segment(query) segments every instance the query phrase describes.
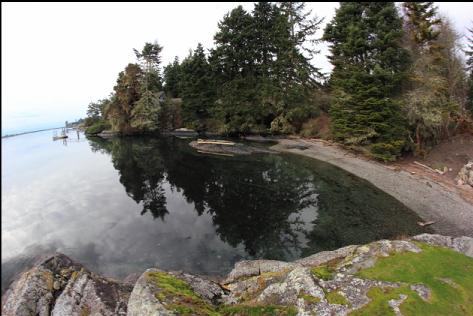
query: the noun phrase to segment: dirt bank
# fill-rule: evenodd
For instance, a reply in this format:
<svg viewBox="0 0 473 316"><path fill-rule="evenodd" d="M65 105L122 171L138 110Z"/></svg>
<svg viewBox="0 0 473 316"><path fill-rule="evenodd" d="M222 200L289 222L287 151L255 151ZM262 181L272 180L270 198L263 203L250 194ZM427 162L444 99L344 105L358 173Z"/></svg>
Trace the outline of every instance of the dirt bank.
<svg viewBox="0 0 473 316"><path fill-rule="evenodd" d="M431 227L438 233L455 236L473 236L473 205L463 198L459 189L420 174L416 174L385 164L380 163L357 156L335 145L322 141L310 139L283 139L276 145L270 148L281 152L290 152L328 162L370 182L380 189L394 197L417 213L425 221L435 221Z"/></svg>

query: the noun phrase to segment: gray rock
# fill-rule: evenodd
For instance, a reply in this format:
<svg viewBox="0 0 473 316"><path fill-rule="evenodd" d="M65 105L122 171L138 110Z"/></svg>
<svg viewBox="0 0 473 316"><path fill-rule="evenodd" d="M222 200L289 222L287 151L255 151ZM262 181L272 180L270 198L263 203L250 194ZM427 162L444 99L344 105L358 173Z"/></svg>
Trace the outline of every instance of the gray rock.
<svg viewBox="0 0 473 316"><path fill-rule="evenodd" d="M352 255L358 246L354 245L350 245L333 251L323 251L302 259L297 260L294 262L303 266L318 266L326 263L330 261L338 259L342 259L348 256Z"/></svg>
<svg viewBox="0 0 473 316"><path fill-rule="evenodd" d="M127 315L127 305L130 294L132 290L132 286L98 276L87 271L83 270L69 280L65 288L56 300L51 314L52 316L71 315L101 315L105 316L120 315Z"/></svg>
<svg viewBox="0 0 473 316"><path fill-rule="evenodd" d="M395 300L396 299L392 299L388 301L388 305L392 308L396 316L402 316L402 314L399 308L399 307L407 298L407 296L403 294L399 294L399 299Z"/></svg>
<svg viewBox="0 0 473 316"><path fill-rule="evenodd" d="M184 281L193 291L198 298L198 308L202 308L202 304L207 304L211 308L213 307L212 303L219 302L224 293L218 284L201 278L196 276L179 272L167 272L157 269L147 269L140 277L136 283L130 296L128 303L128 316L174 315L178 314L173 309L169 307L170 304L179 305L185 303L194 304L187 300L174 295L170 298L166 292L166 288L161 286L153 276L153 273L164 273L168 276Z"/></svg>
<svg viewBox="0 0 473 316"><path fill-rule="evenodd" d="M473 161L470 161L466 164L465 164L459 172L457 176L457 180L459 184L467 184L473 187Z"/></svg>
<svg viewBox="0 0 473 316"><path fill-rule="evenodd" d="M161 270L155 269L148 269L141 276L136 283L130 296L128 303L128 309L127 316L156 316L160 315L164 316L171 315L176 315L175 313L166 309L162 303L156 298L155 293L160 290L157 284L150 282L146 277L146 273L153 272L161 272Z"/></svg>
<svg viewBox="0 0 473 316"><path fill-rule="evenodd" d="M297 267L302 266L298 262L290 263L282 261L270 260L244 260L236 263L232 271L228 274L227 278L223 282L223 284L231 283L239 279L246 278L253 276L259 275L263 273L272 272L277 272L286 269L293 269Z"/></svg>
<svg viewBox="0 0 473 316"><path fill-rule="evenodd" d="M10 287L5 294L2 309L2 315L20 316L29 315L125 315L129 294L132 289L131 285L125 286L117 282L100 277L86 270L82 265L75 263L65 255L56 254L38 263L31 269L22 275Z"/></svg>
<svg viewBox="0 0 473 316"><path fill-rule="evenodd" d="M440 246L450 248L461 253L473 258L473 238L465 236L453 238L454 237L440 235L436 234L421 234L416 236L412 237L413 240L420 241L432 245Z"/></svg>
<svg viewBox="0 0 473 316"><path fill-rule="evenodd" d="M169 272L170 274L183 280L191 287L194 292L209 303L215 304L219 303L221 298L224 294L224 292L220 286L216 283L193 275L179 272Z"/></svg>
<svg viewBox="0 0 473 316"><path fill-rule="evenodd" d="M2 315L8 316L21 315L34 315L45 316L50 315L50 307L54 299L53 292L54 294L53 283L54 277L50 271L46 269L38 267L39 268L33 268L25 273L16 281L11 285L10 289L7 290L2 308Z"/></svg>
<svg viewBox="0 0 473 316"><path fill-rule="evenodd" d="M305 294L319 299L321 301L325 301L325 296L322 288L317 285L308 268L300 267L294 269L288 274L283 282L271 284L260 294L256 300L258 303L284 305L295 305L301 294Z"/></svg>
<svg viewBox="0 0 473 316"><path fill-rule="evenodd" d="M416 291L419 295L424 301L429 301L431 296L431 292L429 288L423 284L414 284L410 286L410 289Z"/></svg>

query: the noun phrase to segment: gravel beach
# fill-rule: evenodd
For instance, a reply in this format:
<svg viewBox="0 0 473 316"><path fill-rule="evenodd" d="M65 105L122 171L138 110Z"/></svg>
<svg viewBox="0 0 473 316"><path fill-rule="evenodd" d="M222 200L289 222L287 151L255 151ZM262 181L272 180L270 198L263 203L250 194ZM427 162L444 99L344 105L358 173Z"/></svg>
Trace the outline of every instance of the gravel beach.
<svg viewBox="0 0 473 316"><path fill-rule="evenodd" d="M270 149L298 154L330 163L370 182L377 187L392 196L417 213L425 221L435 221L431 226L437 233L454 236L468 236L473 237L473 206L462 198L454 188L448 188L429 179L401 170L393 170L393 168L371 160L361 158L335 145L331 145L322 141L297 139L282 139Z"/></svg>

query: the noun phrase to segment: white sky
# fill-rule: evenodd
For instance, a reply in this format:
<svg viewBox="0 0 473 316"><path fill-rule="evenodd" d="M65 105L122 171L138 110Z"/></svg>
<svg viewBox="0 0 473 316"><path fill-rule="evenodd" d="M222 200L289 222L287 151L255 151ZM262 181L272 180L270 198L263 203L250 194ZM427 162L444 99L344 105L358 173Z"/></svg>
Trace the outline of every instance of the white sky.
<svg viewBox="0 0 473 316"><path fill-rule="evenodd" d="M207 49L213 47L213 36L217 29L217 24L227 12L236 7L239 3L45 3L6 3L2 2L2 134L34 129L59 126L66 120L71 121L84 117L88 103L107 96L112 90L119 72L130 62L135 62L133 48L141 49L145 42L158 41L164 48L162 54L163 66L172 61L176 54L182 60L200 41ZM473 25L473 3L445 3L437 3L441 12L451 18L459 32L465 33L467 28ZM307 3L307 7L327 22L333 17L338 2ZM323 44L321 53L312 63L326 71L330 71L331 67L326 58L327 50ZM247 11L253 10L253 3L241 3Z"/></svg>

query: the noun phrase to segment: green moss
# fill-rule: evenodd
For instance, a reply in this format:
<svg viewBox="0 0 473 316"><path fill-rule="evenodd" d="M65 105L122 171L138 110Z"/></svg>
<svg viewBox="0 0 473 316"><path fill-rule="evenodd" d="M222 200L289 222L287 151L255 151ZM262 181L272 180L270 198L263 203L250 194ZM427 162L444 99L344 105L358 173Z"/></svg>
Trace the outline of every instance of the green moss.
<svg viewBox="0 0 473 316"><path fill-rule="evenodd" d="M232 305L230 306L224 306L219 310L222 316L269 316L274 315L289 316L293 316L297 315L297 309L291 306L281 306L275 305L259 306L237 305Z"/></svg>
<svg viewBox="0 0 473 316"><path fill-rule="evenodd" d="M399 299L399 294L406 294L409 298L399 307L403 315L473 315L473 259L447 248L431 246L421 243L417 243L422 250L421 254L408 252L397 253L385 258L379 258L374 267L359 271L358 276L364 278L404 283L405 285L397 289L387 289L383 290L375 288L369 291L368 295L372 298L372 302L352 315L385 315L392 314L392 310L386 305L389 299ZM415 291L410 290L409 285L422 283L431 290L431 296L428 302L424 301Z"/></svg>
<svg viewBox="0 0 473 316"><path fill-rule="evenodd" d="M333 273L332 269L328 266L326 265L321 266L315 267L311 269L311 273L318 278L324 280L329 280L333 278Z"/></svg>
<svg viewBox="0 0 473 316"><path fill-rule="evenodd" d="M350 313L350 316L358 316L381 315L395 315L393 309L388 305L388 301L392 299L400 299L400 294L404 294L408 295L408 297L403 304L407 303L411 303L416 300L412 298L417 294L411 290L410 290L408 286L404 286L399 288L381 288L375 287L370 289L367 294L371 301L368 305L361 309Z"/></svg>
<svg viewBox="0 0 473 316"><path fill-rule="evenodd" d="M154 283L160 290L155 293L155 297L168 309L174 311L180 315L219 315L215 310L213 306L209 304L196 294L189 285L188 283L165 272L145 272L145 280L150 283Z"/></svg>
<svg viewBox="0 0 473 316"><path fill-rule="evenodd" d="M326 293L326 298L329 303L332 304L348 305L349 303L347 299L337 291L334 291Z"/></svg>
<svg viewBox="0 0 473 316"><path fill-rule="evenodd" d="M301 294L299 294L299 298L303 298L304 300L310 304L315 304L320 302L321 301L319 297L315 297L311 295L304 292L301 292Z"/></svg>

